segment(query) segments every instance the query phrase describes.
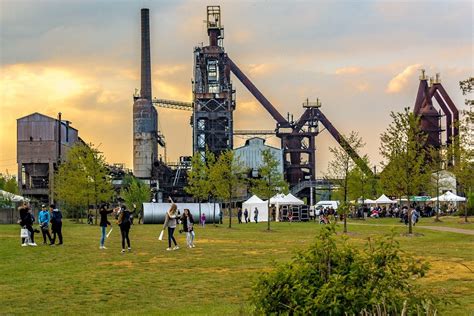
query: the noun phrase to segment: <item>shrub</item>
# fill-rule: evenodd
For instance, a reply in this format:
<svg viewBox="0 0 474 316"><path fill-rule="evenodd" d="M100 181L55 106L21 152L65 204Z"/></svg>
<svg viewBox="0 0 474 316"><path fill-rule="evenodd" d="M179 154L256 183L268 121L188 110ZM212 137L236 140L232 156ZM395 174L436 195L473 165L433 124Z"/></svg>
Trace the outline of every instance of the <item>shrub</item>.
<svg viewBox="0 0 474 316"><path fill-rule="evenodd" d="M428 265L416 259L403 255L393 236L385 237L375 243L369 239L363 251L349 245L346 238L336 239L334 226L326 226L322 230L315 242L308 250L299 253L288 263L278 266L274 271L263 274L253 287L252 302L258 314L317 315L356 315L363 314L392 315L401 314L403 310L407 315L419 313L430 314L434 312L439 301L432 295L413 283L414 279L424 276L428 269Z"/></svg>

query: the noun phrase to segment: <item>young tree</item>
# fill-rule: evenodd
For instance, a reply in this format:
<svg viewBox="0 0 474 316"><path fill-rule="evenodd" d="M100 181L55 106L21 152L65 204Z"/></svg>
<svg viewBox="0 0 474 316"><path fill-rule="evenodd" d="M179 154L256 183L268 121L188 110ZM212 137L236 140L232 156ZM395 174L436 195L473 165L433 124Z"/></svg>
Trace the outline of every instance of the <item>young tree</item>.
<svg viewBox="0 0 474 316"><path fill-rule="evenodd" d="M452 141L454 149L451 151L454 156L454 166L450 169L455 175L459 191L465 196L472 199L474 194L474 113L473 108L474 104L474 100L470 99L466 99L464 103L468 106L468 110L462 111L463 117L459 123L459 127L460 133L458 137ZM474 77L469 78L460 82L460 87L464 96L472 93L474 85ZM468 211L466 206L465 209L465 222L468 222Z"/></svg>
<svg viewBox="0 0 474 316"><path fill-rule="evenodd" d="M409 108L405 108L404 112L395 113L391 112L392 122L384 133L381 134L381 143L380 152L384 160L383 165L385 167L381 176L381 180L384 188L392 195L400 196L405 194L411 206L411 197L417 195L427 189L431 174L427 163L427 153L425 147L427 137L425 133L420 129L419 118L412 113ZM412 217L409 211L409 234L412 234Z"/></svg>
<svg viewBox="0 0 474 316"><path fill-rule="evenodd" d="M241 187L244 182L244 176L245 172L244 168L238 159L235 159L233 151L229 150L220 154L216 162L213 166L210 172L210 179L214 186L217 198L228 201L229 223L229 228L231 228L232 222L231 202L237 191Z"/></svg>
<svg viewBox="0 0 474 316"><path fill-rule="evenodd" d="M136 211L140 214L143 209L143 203L149 201L151 192L149 186L140 180L134 177L130 177L130 184L126 187L123 188L121 192L121 196L124 200L126 205L129 210L134 210L134 204L136 207Z"/></svg>
<svg viewBox="0 0 474 316"><path fill-rule="evenodd" d="M77 208L81 209L89 206L90 202L95 202L96 216L97 223L97 205L102 202L108 201L113 195L113 188L105 164L105 160L98 150L91 145L81 144L76 144L67 152L66 161L62 163L56 173L54 191L59 201L63 202L70 208Z"/></svg>
<svg viewBox="0 0 474 316"><path fill-rule="evenodd" d="M209 174L206 165L206 163L203 159L201 153L195 153L192 158L191 163L191 168L188 172L188 181L184 191L191 195L198 200L199 206L199 219L201 216L201 201L208 197Z"/></svg>
<svg viewBox="0 0 474 316"><path fill-rule="evenodd" d="M263 164L259 169L259 178L252 181L251 192L267 200L268 208L268 215L267 230L270 230L270 198L276 194L281 192L288 193L288 183L284 180L283 175L278 169L278 160L271 154L270 150L265 150L262 152Z"/></svg>
<svg viewBox="0 0 474 316"><path fill-rule="evenodd" d="M349 178L350 172L355 168L355 163L349 154L344 148L338 146L329 148L329 150L332 154L333 158L328 165L328 172L325 177L333 180L334 183L339 186L343 201L337 211L343 216L344 226L344 233L347 233L347 213L349 209L348 203L349 191ZM356 152L362 148L365 145L357 132L352 131L348 137L344 137L350 147Z"/></svg>
<svg viewBox="0 0 474 316"><path fill-rule="evenodd" d="M8 172L5 174L0 173L0 190L3 190L14 194L18 194L19 192L18 183L16 177L11 175Z"/></svg>

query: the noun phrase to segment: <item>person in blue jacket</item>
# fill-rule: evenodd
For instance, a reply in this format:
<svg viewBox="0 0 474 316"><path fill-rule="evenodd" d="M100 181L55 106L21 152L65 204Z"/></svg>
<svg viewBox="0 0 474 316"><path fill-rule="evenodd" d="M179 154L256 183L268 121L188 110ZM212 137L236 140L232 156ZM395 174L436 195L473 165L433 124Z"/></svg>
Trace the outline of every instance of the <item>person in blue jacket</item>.
<svg viewBox="0 0 474 316"><path fill-rule="evenodd" d="M41 211L39 213L38 218L40 227L43 237L43 244L46 244L46 237L48 237L49 243L52 244L52 239L49 230L50 218L50 214L48 210L46 209L46 205L43 204L42 207Z"/></svg>
<svg viewBox="0 0 474 316"><path fill-rule="evenodd" d="M63 245L62 224L62 214L60 210L53 204L50 204L50 209L52 213L51 219L53 236L51 243L53 245L54 245L56 240L56 236L60 237L59 238L59 245Z"/></svg>

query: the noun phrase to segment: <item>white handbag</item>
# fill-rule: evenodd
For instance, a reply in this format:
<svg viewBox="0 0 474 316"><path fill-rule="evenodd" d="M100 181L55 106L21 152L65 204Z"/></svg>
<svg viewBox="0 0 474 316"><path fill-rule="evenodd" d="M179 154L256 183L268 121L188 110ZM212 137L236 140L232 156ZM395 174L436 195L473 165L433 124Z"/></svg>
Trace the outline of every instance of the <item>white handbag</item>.
<svg viewBox="0 0 474 316"><path fill-rule="evenodd" d="M164 230L162 230L160 234L158 239L161 241L163 240Z"/></svg>
<svg viewBox="0 0 474 316"><path fill-rule="evenodd" d="M29 236L29 231L27 229L23 228L22 228L20 233L20 237L23 238L28 238Z"/></svg>

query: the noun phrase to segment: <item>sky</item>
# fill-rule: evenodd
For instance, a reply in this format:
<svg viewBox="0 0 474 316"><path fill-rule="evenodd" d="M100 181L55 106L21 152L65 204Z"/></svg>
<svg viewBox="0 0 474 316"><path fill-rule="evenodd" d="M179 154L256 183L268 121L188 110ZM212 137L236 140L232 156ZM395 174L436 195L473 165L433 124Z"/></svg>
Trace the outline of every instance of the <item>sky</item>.
<svg viewBox="0 0 474 316"><path fill-rule="evenodd" d="M192 56L194 46L208 43L204 21L206 17L206 5L220 5L225 33L224 46L228 54L284 116L290 111L296 119L303 112L302 103L306 98L322 100L322 111L340 132L346 134L356 130L367 145L360 152L369 156L372 165L379 165L381 158L379 154L380 135L390 123L390 112L413 106L419 82L420 69L424 68L431 77L440 72L442 83L459 109L465 108L458 82L473 75L473 1L227 1L213 2L199 1L33 0L0 0L0 172L16 173L16 119L36 111L54 117L59 112L77 128L82 139L98 146L110 163L123 163L132 168L132 94L140 85L140 7L150 8L153 97L191 102ZM189 124L190 112L159 108L159 128L167 138L167 161L177 161L180 156L192 155L192 130ZM275 123L271 117L234 76L234 86L237 91L237 107L234 113L235 129L275 129ZM316 139L317 175L323 174L331 157L328 149L338 145L325 130ZM271 137L266 142L279 147L279 139ZM246 139L235 138L235 147L241 146Z"/></svg>

